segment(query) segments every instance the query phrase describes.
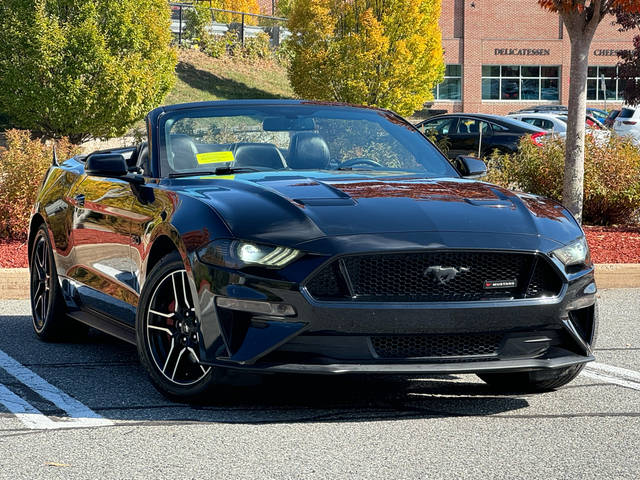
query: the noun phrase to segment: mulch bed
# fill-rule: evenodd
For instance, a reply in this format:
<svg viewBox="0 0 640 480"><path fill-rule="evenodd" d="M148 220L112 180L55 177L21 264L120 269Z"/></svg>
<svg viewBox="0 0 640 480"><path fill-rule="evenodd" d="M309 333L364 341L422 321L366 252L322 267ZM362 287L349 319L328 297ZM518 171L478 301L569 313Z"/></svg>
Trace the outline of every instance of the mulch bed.
<svg viewBox="0 0 640 480"><path fill-rule="evenodd" d="M635 228L627 227L594 227L586 226L585 230L594 263L640 263L640 227ZM0 268L13 268L28 267L26 242L20 241L10 241L0 239Z"/></svg>
<svg viewBox="0 0 640 480"><path fill-rule="evenodd" d="M592 258L595 263L640 263L640 227L603 227L585 226L584 228L590 248Z"/></svg>
<svg viewBox="0 0 640 480"><path fill-rule="evenodd" d="M27 255L27 245L26 241L16 241L0 239L0 268L20 268L28 266Z"/></svg>

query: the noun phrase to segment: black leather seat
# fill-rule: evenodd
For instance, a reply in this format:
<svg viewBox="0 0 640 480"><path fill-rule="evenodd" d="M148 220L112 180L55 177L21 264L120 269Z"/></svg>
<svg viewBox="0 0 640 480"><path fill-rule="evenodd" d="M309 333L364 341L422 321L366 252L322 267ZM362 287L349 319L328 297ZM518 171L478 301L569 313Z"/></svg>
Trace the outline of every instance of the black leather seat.
<svg viewBox="0 0 640 480"><path fill-rule="evenodd" d="M139 154L138 158L137 163L138 168L141 169L144 175L149 176L151 175L151 172L149 162L149 157L148 146L147 142L144 142Z"/></svg>
<svg viewBox="0 0 640 480"><path fill-rule="evenodd" d="M148 144L146 141L139 144L136 150L127 161L127 165L129 172L142 173L148 176L150 175L150 169L148 163Z"/></svg>
<svg viewBox="0 0 640 480"><path fill-rule="evenodd" d="M173 169L177 171L185 171L197 169L198 165L196 154L197 155L198 151L193 140L189 135L176 134L170 136Z"/></svg>
<svg viewBox="0 0 640 480"><path fill-rule="evenodd" d="M237 143L234 148L234 167L263 167L277 170L285 168L285 164L284 159L278 148L274 144L256 143Z"/></svg>
<svg viewBox="0 0 640 480"><path fill-rule="evenodd" d="M322 136L314 132L301 132L292 136L289 148L289 153L287 159L288 166L292 169L326 169L330 161L330 154L328 146Z"/></svg>

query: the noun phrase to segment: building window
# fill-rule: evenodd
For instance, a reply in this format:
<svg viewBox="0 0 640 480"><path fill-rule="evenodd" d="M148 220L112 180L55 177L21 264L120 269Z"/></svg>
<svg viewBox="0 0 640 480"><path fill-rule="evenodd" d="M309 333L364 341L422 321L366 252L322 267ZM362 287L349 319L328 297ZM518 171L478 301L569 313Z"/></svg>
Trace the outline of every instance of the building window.
<svg viewBox="0 0 640 480"><path fill-rule="evenodd" d="M588 69L587 92L587 100L592 101L603 101L606 96L606 100L617 100L624 101L623 95L624 93L624 80L618 78L618 68L615 66L590 66ZM605 79L605 85L606 91L603 90L602 79L603 75Z"/></svg>
<svg viewBox="0 0 640 480"><path fill-rule="evenodd" d="M561 98L559 94L560 78L560 66L544 66L482 65L482 100L513 100L536 101L542 100L551 101L557 101Z"/></svg>
<svg viewBox="0 0 640 480"><path fill-rule="evenodd" d="M444 81L437 86L434 92L434 99L441 100L460 101L462 97L462 65L451 64L445 66L445 72Z"/></svg>

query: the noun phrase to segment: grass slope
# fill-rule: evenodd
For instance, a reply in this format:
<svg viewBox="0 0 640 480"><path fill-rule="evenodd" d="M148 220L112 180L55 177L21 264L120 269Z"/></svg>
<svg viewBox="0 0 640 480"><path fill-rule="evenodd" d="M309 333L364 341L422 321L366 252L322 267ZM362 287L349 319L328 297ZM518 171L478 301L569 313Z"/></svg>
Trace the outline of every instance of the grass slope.
<svg viewBox="0 0 640 480"><path fill-rule="evenodd" d="M185 49L180 51L179 60L176 70L176 84L165 100L164 104L169 104L201 101L233 99L280 98L292 98L294 95L289 82L285 68L273 61L249 61L244 59L224 58L218 59L212 58L198 51Z"/></svg>

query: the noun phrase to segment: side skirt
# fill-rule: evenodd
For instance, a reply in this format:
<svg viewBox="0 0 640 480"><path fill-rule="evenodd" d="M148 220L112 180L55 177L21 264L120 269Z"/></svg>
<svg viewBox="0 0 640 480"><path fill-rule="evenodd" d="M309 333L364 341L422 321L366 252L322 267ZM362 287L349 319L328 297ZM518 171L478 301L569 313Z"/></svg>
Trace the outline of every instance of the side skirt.
<svg viewBox="0 0 640 480"><path fill-rule="evenodd" d="M115 319L94 310L77 310L68 313L68 316L75 320L113 336L130 344L136 345L136 334L135 329Z"/></svg>

